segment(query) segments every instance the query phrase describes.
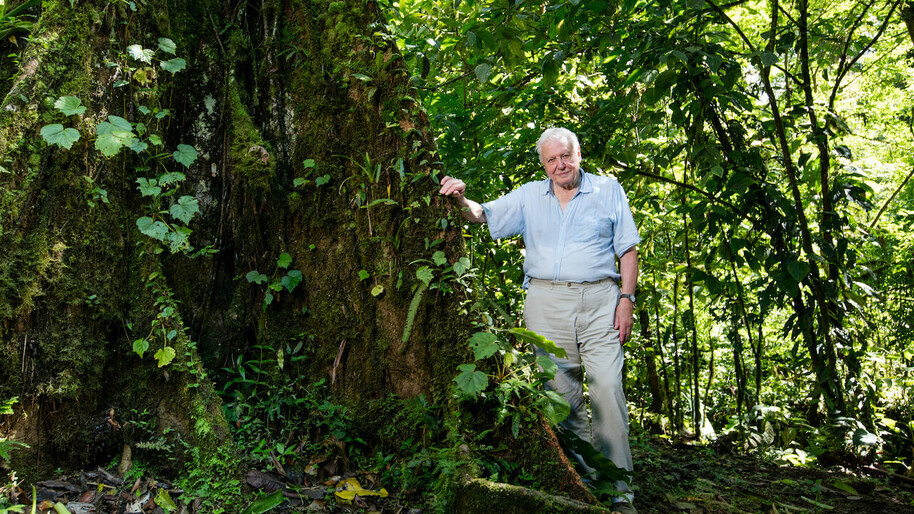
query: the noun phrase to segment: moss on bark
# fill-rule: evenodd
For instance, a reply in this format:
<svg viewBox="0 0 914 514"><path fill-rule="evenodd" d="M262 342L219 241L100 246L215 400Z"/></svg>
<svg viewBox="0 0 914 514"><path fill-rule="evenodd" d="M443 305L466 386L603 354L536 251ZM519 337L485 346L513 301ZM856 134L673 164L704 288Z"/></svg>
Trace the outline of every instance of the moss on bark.
<svg viewBox="0 0 914 514"><path fill-rule="evenodd" d="M493 482L479 478L467 480L459 488L450 512L470 512L482 514L524 514L534 512L546 512L556 514L583 513L609 513L611 509L574 500L561 496L550 495L540 491L513 485Z"/></svg>
<svg viewBox="0 0 914 514"><path fill-rule="evenodd" d="M149 0L134 15L123 5L97 0L71 10L65 2L48 4L21 61L19 77L0 107L11 115L0 118L0 151L16 171L0 179L0 269L0 395L24 397L17 435L32 443L48 467L106 463L128 438L105 421L133 410L156 412L160 431L170 426L195 447L192 459L199 471L225 458L228 430L206 370L217 370L259 348L306 342L297 372L308 382L328 378L336 401L358 408L423 394L452 420L467 414L449 396L457 365L472 360L466 345L471 326L458 316L465 293L431 259L438 250L452 263L465 254L460 231L442 222L455 216L448 202L436 195L434 147L425 114L414 98L405 64L390 41L375 32L381 17L376 3L317 0L265 1L261 9L207 0L174 4ZM166 170L186 174L180 193L196 198L201 212L191 223L193 246L212 250L195 257L170 253L138 231L136 220L153 209L136 188L137 178L153 179ZM534 463L563 458L547 429L517 440L504 437L546 489L590 500L567 463L547 471ZM163 156L146 161L126 149L110 160L94 148L95 126L110 115L120 116L163 138ZM172 38L189 67L175 75L124 56L129 44L155 50L159 37ZM275 263L286 252L304 280L293 290L272 291L273 302L265 306L266 287L243 279L252 269L277 280L286 272ZM70 149L49 148L38 134L42 125L61 121L80 130L82 139ZM425 265L434 272L430 287L418 303L411 332L404 338L404 324L421 281L416 272ZM61 95L79 96L88 108L84 115L63 119L52 104ZM196 147L198 159L186 169L167 157L179 143ZM166 329L150 338L150 352L142 359L132 351L132 342L147 335L155 322ZM176 360L161 369L148 356L166 344L176 350ZM375 427L373 440L384 443L383 425L373 411L363 411L364 427ZM466 490L485 490L481 482L467 482ZM109 204L100 200L96 186L106 191ZM539 506L557 504L534 495Z"/></svg>

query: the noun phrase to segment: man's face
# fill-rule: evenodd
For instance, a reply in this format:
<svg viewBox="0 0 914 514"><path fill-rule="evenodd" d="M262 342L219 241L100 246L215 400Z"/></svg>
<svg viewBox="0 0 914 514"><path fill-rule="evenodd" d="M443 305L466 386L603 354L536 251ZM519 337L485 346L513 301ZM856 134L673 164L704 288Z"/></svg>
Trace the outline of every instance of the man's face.
<svg viewBox="0 0 914 514"><path fill-rule="evenodd" d="M544 143L541 148L542 152L542 161L546 170L547 175L553 182L554 186L568 189L577 187L579 178L579 166L581 158L579 150L575 151L571 143L562 142L562 141L551 140Z"/></svg>

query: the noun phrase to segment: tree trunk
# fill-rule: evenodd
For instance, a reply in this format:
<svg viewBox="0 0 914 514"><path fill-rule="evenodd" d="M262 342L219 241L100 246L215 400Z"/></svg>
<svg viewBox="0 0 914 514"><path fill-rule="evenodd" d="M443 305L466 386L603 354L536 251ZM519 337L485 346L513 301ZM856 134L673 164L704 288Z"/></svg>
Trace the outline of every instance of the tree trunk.
<svg viewBox="0 0 914 514"><path fill-rule="evenodd" d="M33 447L18 453L23 461L42 463L37 472L107 462L127 438L106 421L145 410L155 413L160 431L171 426L196 445L231 454L230 435L207 371L230 366L257 346L281 352L287 343L303 342L300 379L309 383L326 377L336 402L360 407L366 432L389 421L376 418L369 401L424 395L453 412L448 393L458 364L472 361L466 343L471 326L458 316L464 290L444 269L465 253L455 211L436 195L435 150L424 111L415 100L404 61L383 31L377 3L312 0L245 2L202 0L183 2L148 1L135 13L127 2L46 2L27 43L23 38L19 69L0 107L0 149L8 174L0 174L0 346L0 398L21 397L12 432ZM594 501L565 461L541 476L544 489ZM537 428L523 439L526 454L558 463L562 456L550 432ZM80 138L67 150L41 134L41 128L56 124L79 131ZM61 96L79 97L86 112L68 115L53 106ZM133 124L111 136L99 125L113 115ZM111 158L101 155L112 137L123 146ZM4 41L3 56L16 49ZM142 358L133 348L149 345Z"/></svg>

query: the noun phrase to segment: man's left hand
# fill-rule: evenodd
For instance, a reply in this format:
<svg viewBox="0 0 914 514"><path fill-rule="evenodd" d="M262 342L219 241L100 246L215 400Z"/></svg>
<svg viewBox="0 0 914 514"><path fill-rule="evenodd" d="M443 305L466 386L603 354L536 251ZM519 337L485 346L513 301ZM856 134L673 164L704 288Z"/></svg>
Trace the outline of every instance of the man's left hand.
<svg viewBox="0 0 914 514"><path fill-rule="evenodd" d="M633 325L633 303L629 300L625 298L620 298L616 310L615 315L614 328L619 331L620 344L624 344L630 337Z"/></svg>

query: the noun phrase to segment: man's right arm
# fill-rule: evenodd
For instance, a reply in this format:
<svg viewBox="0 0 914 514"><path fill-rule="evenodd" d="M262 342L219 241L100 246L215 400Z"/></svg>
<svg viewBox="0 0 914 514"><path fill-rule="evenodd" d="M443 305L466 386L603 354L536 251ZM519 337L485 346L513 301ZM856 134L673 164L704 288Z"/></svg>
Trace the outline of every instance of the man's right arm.
<svg viewBox="0 0 914 514"><path fill-rule="evenodd" d="M447 196L453 196L460 207L462 216L467 220L474 223L485 223L487 220L483 207L478 203L465 197L464 194L466 187L465 183L461 180L447 176L446 175L441 181L441 187L438 193Z"/></svg>

